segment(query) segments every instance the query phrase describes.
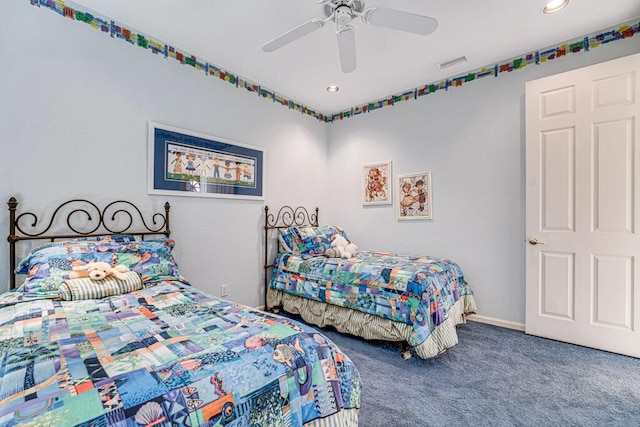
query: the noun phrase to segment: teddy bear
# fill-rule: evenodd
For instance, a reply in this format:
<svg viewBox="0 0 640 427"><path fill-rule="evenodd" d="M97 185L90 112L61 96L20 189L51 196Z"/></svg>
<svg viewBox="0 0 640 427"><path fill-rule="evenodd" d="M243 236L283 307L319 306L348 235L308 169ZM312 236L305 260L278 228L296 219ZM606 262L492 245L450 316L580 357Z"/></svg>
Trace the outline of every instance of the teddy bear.
<svg viewBox="0 0 640 427"><path fill-rule="evenodd" d="M130 270L124 265L119 264L114 267L105 262L90 262L84 265L73 267L73 271L69 274L69 278L84 278L88 277L92 280L97 281L101 280L110 275L114 276L116 278L121 280L125 279L125 272Z"/></svg>
<svg viewBox="0 0 640 427"><path fill-rule="evenodd" d="M331 247L325 251L325 256L330 257L340 257L348 259L352 257L356 254L358 249L356 245L347 241L342 235L336 234L331 237L332 240Z"/></svg>

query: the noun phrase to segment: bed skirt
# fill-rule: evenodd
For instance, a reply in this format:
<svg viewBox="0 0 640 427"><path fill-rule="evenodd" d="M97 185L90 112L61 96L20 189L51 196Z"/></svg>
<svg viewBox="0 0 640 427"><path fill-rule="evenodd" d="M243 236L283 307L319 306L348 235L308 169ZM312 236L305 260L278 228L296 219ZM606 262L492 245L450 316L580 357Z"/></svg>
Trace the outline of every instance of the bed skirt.
<svg viewBox="0 0 640 427"><path fill-rule="evenodd" d="M458 341L455 325L466 323L466 316L475 313L477 309L472 295L463 295L448 311L446 320L435 328L423 343L414 343L413 326L343 307L304 298L286 293L275 289L269 288L267 292L267 307L281 307L286 312L299 315L307 322L321 327L332 326L342 333L348 333L369 340L398 341L405 341L412 347L417 355L424 359L431 358L456 345Z"/></svg>
<svg viewBox="0 0 640 427"><path fill-rule="evenodd" d="M304 424L304 427L358 427L358 419L359 409L344 409L339 412L330 416L324 418L320 418L309 422Z"/></svg>

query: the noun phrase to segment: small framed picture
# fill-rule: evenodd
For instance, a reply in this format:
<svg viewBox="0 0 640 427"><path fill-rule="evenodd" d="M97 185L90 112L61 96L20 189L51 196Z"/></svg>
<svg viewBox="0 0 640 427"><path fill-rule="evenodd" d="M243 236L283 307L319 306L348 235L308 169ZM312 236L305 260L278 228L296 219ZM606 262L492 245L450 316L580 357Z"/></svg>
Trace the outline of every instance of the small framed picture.
<svg viewBox="0 0 640 427"><path fill-rule="evenodd" d="M431 178L431 172L418 173L396 176L398 199L397 214L398 220L409 220L432 219L432 201Z"/></svg>
<svg viewBox="0 0 640 427"><path fill-rule="evenodd" d="M392 204L391 177L391 161L383 162L362 165L362 183L363 205L373 205Z"/></svg>

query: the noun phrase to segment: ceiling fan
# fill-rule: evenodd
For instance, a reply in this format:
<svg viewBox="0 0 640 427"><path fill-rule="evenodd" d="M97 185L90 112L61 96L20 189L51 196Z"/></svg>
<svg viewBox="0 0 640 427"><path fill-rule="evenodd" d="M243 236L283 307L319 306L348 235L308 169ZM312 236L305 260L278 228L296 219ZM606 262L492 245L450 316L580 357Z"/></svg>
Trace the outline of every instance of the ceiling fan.
<svg viewBox="0 0 640 427"><path fill-rule="evenodd" d="M354 71L356 67L356 56L354 28L349 24L355 17L360 17L364 23L387 28L424 35L430 34L436 30L438 23L436 19L429 17L393 9L374 7L365 9L363 0L311 0L324 6L324 17L314 18L288 31L265 44L262 49L266 52L272 52L295 40L323 27L327 22L335 22L337 26L336 34L342 71L346 73Z"/></svg>

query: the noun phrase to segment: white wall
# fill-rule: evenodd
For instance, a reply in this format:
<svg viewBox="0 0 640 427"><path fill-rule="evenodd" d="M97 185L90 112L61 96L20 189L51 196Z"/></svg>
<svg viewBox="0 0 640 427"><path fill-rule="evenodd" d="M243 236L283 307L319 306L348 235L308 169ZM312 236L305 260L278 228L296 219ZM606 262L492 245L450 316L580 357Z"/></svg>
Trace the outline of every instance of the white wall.
<svg viewBox="0 0 640 427"><path fill-rule="evenodd" d="M229 298L253 306L263 305L262 276L262 232L263 202L226 199L152 196L147 194L147 123L153 121L266 148L265 200L270 204L297 203L326 206L325 185L327 125L260 98L256 95L135 47L24 1L6 2L0 22L0 127L2 131L0 165L0 202L16 196L20 202L19 208L36 211L54 207L60 202L81 196L102 203L122 198L138 203L144 211L161 210L166 199L172 204L171 228L177 245L174 253L183 273L194 285L217 295L221 282L229 285ZM0 246L0 292L9 288L8 245L4 237ZM8 215L1 214L0 229L8 233Z"/></svg>
<svg viewBox="0 0 640 427"><path fill-rule="evenodd" d="M166 199L172 204L172 231L177 243L175 254L184 275L197 287L218 295L220 283L229 283L229 299L255 306L262 304L262 202L225 199L151 196L147 194L147 123L151 120L266 148L265 198L269 205L298 204L320 207L320 222L342 225L361 248L450 257L460 263L474 289L481 315L519 323L524 321L524 87L526 81L640 51L636 38L507 75L484 80L339 122L329 126L176 63L104 35L93 29L22 2L7 2L0 20L0 125L4 155L0 157L0 202L16 195L25 210L48 209L69 198L84 197L104 201L126 198L149 210L159 210ZM397 222L392 206L362 208L359 188L361 164L392 159L394 175L429 170L433 172L433 221ZM0 243L0 292L8 288L8 243ZM8 215L0 215L0 230L8 230Z"/></svg>
<svg viewBox="0 0 640 427"><path fill-rule="evenodd" d="M434 255L453 259L461 265L475 293L480 315L524 324L525 302L525 226L524 157L525 131L524 90L526 81L639 52L640 44L633 38L539 66L533 66L496 78L488 78L445 92L437 93L332 124L329 133L329 160L331 181L330 210L320 220L343 226L353 241L363 249ZM361 164L392 160L393 175L432 170L433 220L415 221L397 221L394 209L398 204L394 187L394 206L361 206Z"/></svg>

